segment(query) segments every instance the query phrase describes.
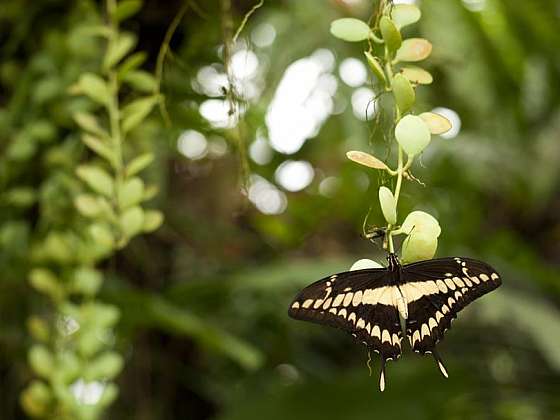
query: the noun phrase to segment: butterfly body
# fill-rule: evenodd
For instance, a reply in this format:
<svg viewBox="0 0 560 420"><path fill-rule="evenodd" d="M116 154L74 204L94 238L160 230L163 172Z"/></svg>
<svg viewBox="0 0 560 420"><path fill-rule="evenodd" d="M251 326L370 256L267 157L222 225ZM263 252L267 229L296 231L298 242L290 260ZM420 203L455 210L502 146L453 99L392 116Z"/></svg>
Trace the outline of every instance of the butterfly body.
<svg viewBox="0 0 560 420"><path fill-rule="evenodd" d="M330 326L350 332L358 341L364 343L368 349L380 354L382 365L380 386L383 390L385 384L384 371L385 361L397 359L401 356L405 336L413 351L422 354L433 354L440 370L447 377L447 372L436 350L436 344L441 340L459 311L475 299L498 287L502 283L499 274L486 263L468 258L459 257L437 259L402 265L395 254L388 254L388 268L363 269L335 274L318 281L303 289L295 298L290 306L289 315L293 318Z"/></svg>

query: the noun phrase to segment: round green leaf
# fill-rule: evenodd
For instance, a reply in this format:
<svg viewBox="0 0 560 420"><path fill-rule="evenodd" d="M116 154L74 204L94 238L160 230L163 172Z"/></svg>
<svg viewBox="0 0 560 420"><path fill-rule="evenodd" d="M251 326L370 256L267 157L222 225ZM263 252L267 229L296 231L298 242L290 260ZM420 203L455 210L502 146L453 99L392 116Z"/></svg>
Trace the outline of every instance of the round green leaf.
<svg viewBox="0 0 560 420"><path fill-rule="evenodd" d="M120 218L120 225L123 232L127 238L130 238L138 233L142 230L144 221L144 213L141 207L136 206L131 208L130 208L123 213Z"/></svg>
<svg viewBox="0 0 560 420"><path fill-rule="evenodd" d="M379 190L379 199L382 211L385 218L388 223L392 225L396 224L396 202L394 196L390 189L382 185Z"/></svg>
<svg viewBox="0 0 560 420"><path fill-rule="evenodd" d="M157 229L162 225L164 218L163 213L157 210L147 210L144 214L144 218L143 229L141 229L145 232L151 232Z"/></svg>
<svg viewBox="0 0 560 420"><path fill-rule="evenodd" d="M428 127L421 117L410 115L405 115L397 124L395 130L395 136L397 141L408 155L416 155L422 152L428 145L431 139L431 135Z"/></svg>
<svg viewBox="0 0 560 420"><path fill-rule="evenodd" d="M365 269L378 268L383 268L383 266L377 262L369 259L360 259L355 262L351 267L349 271L361 270Z"/></svg>
<svg viewBox="0 0 560 420"><path fill-rule="evenodd" d="M380 63L378 59L368 52L364 51L368 64L370 68L376 77L376 78L380 80L381 82L386 83L386 79L385 74Z"/></svg>
<svg viewBox="0 0 560 420"><path fill-rule="evenodd" d="M52 399L52 394L50 388L44 382L37 380L33 380L27 388L21 393L21 404L26 412L31 416L36 417L44 417L48 412Z"/></svg>
<svg viewBox="0 0 560 420"><path fill-rule="evenodd" d="M431 74L427 71L421 68L417 67L403 67L400 71L402 75L404 75L411 83L420 84L430 84L433 82L433 78Z"/></svg>
<svg viewBox="0 0 560 420"><path fill-rule="evenodd" d="M402 43L402 37L399 31L391 19L384 15L380 20L379 25L381 33L386 45L391 53L393 53L398 50Z"/></svg>
<svg viewBox="0 0 560 420"><path fill-rule="evenodd" d="M418 21L421 17L421 13L420 9L416 6L411 4L398 4L393 7L391 11L391 17L395 24L399 29L403 27L414 23Z"/></svg>
<svg viewBox="0 0 560 420"><path fill-rule="evenodd" d="M101 355L92 361L89 362L85 375L86 380L99 380L97 379L108 380L113 379L122 370L123 364L123 360L122 356L115 352L110 351Z"/></svg>
<svg viewBox="0 0 560 420"><path fill-rule="evenodd" d="M28 356L28 360L29 364L33 370L38 376L46 378L50 377L53 372L54 367L54 359L51 353L47 347L43 345L34 345L29 351Z"/></svg>
<svg viewBox="0 0 560 420"><path fill-rule="evenodd" d="M335 20L331 23L330 30L331 34L340 39L351 42L359 42L368 39L370 32L368 24L358 19L352 18L344 18Z"/></svg>
<svg viewBox="0 0 560 420"><path fill-rule="evenodd" d="M124 182L120 187L118 196L119 200L119 205L121 209L126 209L132 206L137 204L142 201L144 192L144 184L142 180L138 177L133 177Z"/></svg>
<svg viewBox="0 0 560 420"><path fill-rule="evenodd" d="M420 116L428 126L432 134L438 135L446 132L452 128L451 122L446 118L439 114L430 112L421 113Z"/></svg>
<svg viewBox="0 0 560 420"><path fill-rule="evenodd" d="M350 151L346 153L348 159L361 165L375 169L387 170L388 168L386 164L377 158L367 153L359 151Z"/></svg>
<svg viewBox="0 0 560 420"><path fill-rule="evenodd" d="M396 59L399 61L413 62L420 61L428 57L432 50L432 44L425 39L421 38L411 38L403 41L401 46L396 54Z"/></svg>
<svg viewBox="0 0 560 420"><path fill-rule="evenodd" d="M411 84L407 78L401 74L396 74L393 79L392 84L393 93L398 107L401 113L405 113L411 108L415 101L415 92Z"/></svg>
<svg viewBox="0 0 560 420"><path fill-rule="evenodd" d="M431 215L425 212L421 211L412 211L406 218L399 230L409 235L415 233L420 233L427 234L433 236L437 238L441 233L441 228L438 221Z"/></svg>
<svg viewBox="0 0 560 420"><path fill-rule="evenodd" d="M424 233L413 233L407 237L403 243L402 250L402 258L403 262L408 263L419 261L432 259L437 249L438 241L436 236Z"/></svg>
<svg viewBox="0 0 560 420"><path fill-rule="evenodd" d="M112 197L114 185L112 177L101 167L94 165L80 165L76 170L76 174L94 191L109 197Z"/></svg>

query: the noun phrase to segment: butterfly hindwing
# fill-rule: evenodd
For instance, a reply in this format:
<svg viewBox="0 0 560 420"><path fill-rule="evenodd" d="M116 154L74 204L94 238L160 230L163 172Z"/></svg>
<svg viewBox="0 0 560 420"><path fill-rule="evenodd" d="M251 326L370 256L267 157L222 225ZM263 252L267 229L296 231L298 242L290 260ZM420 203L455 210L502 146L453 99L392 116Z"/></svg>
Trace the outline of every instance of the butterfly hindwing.
<svg viewBox="0 0 560 420"><path fill-rule="evenodd" d="M357 340L364 343L370 348L380 353L385 360L395 359L400 356L402 335L400 327L395 295L396 287L392 285L391 277L387 269L366 269L341 273L327 277L312 284L301 291L290 305L289 314L293 318L336 327L351 333Z"/></svg>
<svg viewBox="0 0 560 420"><path fill-rule="evenodd" d="M405 265L402 270L400 287L406 297L408 309L408 317L406 321L406 330L409 341L413 350L422 354L434 352L435 346L443 337L446 330L450 328L451 322L464 307L477 298L498 287L502 283L499 274L490 266L483 262L467 258L456 257L431 260Z"/></svg>

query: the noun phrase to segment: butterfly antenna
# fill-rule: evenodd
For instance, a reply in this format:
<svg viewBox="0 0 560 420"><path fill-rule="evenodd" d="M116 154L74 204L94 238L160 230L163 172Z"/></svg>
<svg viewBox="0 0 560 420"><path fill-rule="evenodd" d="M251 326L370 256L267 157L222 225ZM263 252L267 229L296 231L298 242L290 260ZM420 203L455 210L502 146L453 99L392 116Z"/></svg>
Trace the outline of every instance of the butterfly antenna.
<svg viewBox="0 0 560 420"><path fill-rule="evenodd" d="M385 359L382 355L381 357L381 367L379 385L381 393L382 392L385 390Z"/></svg>
<svg viewBox="0 0 560 420"><path fill-rule="evenodd" d="M437 364L439 369L444 377L447 378L449 377L448 374L447 370L443 363L443 361L441 358L441 357L435 348L434 347L432 354Z"/></svg>
<svg viewBox="0 0 560 420"><path fill-rule="evenodd" d="M369 370L369 374L370 378L372 375L371 360L371 351L368 347L368 358L367 363L366 363Z"/></svg>

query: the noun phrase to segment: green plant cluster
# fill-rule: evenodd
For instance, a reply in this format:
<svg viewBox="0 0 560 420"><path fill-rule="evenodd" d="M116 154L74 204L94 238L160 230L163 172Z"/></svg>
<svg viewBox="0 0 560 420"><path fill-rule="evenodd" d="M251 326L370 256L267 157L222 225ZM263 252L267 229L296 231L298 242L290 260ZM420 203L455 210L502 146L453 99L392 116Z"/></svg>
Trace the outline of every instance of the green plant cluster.
<svg viewBox="0 0 560 420"><path fill-rule="evenodd" d="M3 121L22 128L9 134L13 140L1 164L6 208L12 215L0 228L4 250L15 240L26 242L26 247L7 254L4 258L19 257L32 262L28 277L31 286L52 303L43 313L28 318L27 326L35 342L28 352L28 362L35 376L21 395L21 402L26 412L33 417L65 419L96 419L117 396L117 386L112 382L123 366L123 357L113 350L116 338L114 328L120 317L119 308L96 299L105 276L97 266L127 244L134 236L157 229L164 219L160 211L145 209L144 204L158 192L154 185L146 185L139 175L155 158L151 152L142 152L134 141L135 130L145 127L145 121L158 99L156 78L139 68L145 59L145 53L132 53L136 43L135 35L118 29L118 23L140 10L142 3L136 0L110 1L106 4L107 22L103 23L94 5L82 2L74 11L80 15L89 7L90 21L72 21L68 38L61 32L54 32L45 42L45 49L31 59L18 90L22 91L32 83L34 91L14 92L13 98L21 100L22 105L2 114ZM39 184L11 187L26 182L17 178L18 167L28 165L34 159L38 160ZM29 225L21 218L30 210L38 210L40 230L32 235ZM67 136L65 141L57 143L59 136ZM4 76L12 69L4 65Z"/></svg>
<svg viewBox="0 0 560 420"><path fill-rule="evenodd" d="M331 25L331 33L338 38L352 42L368 41L369 49L364 53L370 69L377 81L382 93L390 93L393 98L394 129L390 137L396 139L398 159L397 168L393 170L385 163L376 157L362 151L351 151L347 153L347 158L367 167L384 171L397 179L393 190L385 186L379 188L379 200L382 212L387 223L384 245L390 252L395 252L393 237L402 234L406 235L402 245L402 259L406 262L413 262L432 258L436 254L438 238L441 233L441 229L437 220L427 212L415 211L407 215L401 225L398 224L397 210L403 179L415 180L409 171L415 160L430 143L432 135L442 134L451 128L449 121L441 115L431 112L426 112L416 115L412 112L416 97L415 89L420 85L432 84L433 76L421 67L410 65L428 58L432 50L432 45L428 40L421 38L413 38L403 39L401 31L404 27L416 23L421 17L420 9L412 4L402 4L394 5L389 1L380 1L378 13L372 26L358 19L352 18L344 18L333 21ZM404 163L404 153L408 157Z"/></svg>

